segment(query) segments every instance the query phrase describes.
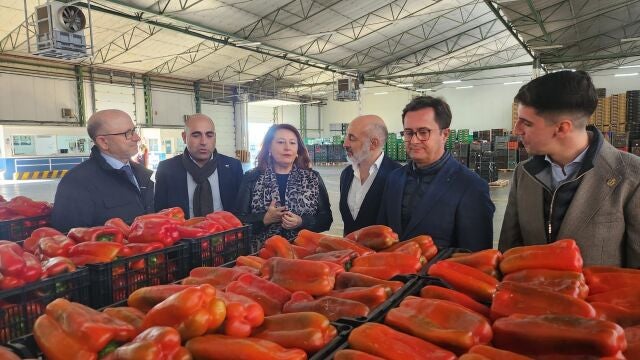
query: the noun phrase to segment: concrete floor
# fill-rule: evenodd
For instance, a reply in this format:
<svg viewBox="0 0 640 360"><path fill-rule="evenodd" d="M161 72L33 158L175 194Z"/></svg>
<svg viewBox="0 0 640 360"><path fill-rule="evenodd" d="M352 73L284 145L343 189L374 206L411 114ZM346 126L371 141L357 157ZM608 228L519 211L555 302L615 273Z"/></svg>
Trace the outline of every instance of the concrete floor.
<svg viewBox="0 0 640 360"><path fill-rule="evenodd" d="M14 181L0 180L0 194L9 199L15 196L20 195L28 196L36 200L41 200L53 202L57 185L59 180L28 180ZM340 166L318 166L314 167L321 175L328 191L334 220L329 233L339 235L341 235L343 230L343 224L339 210L339 177L344 165ZM493 226L494 228L494 248L497 248L499 233L503 218L507 202L510 185L504 187L492 188L490 190L492 199L496 207ZM500 172L500 179L510 179L513 172Z"/></svg>

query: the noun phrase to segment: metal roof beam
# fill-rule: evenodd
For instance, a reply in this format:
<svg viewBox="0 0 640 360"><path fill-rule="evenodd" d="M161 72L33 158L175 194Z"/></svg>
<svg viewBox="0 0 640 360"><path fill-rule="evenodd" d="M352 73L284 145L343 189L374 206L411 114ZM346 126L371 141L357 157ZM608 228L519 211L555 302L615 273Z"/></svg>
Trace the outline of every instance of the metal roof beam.
<svg viewBox="0 0 640 360"><path fill-rule="evenodd" d="M196 63L213 54L226 46L226 45L219 43L206 40L197 44L157 66L146 73L169 74L176 72Z"/></svg>
<svg viewBox="0 0 640 360"><path fill-rule="evenodd" d="M541 16L540 12L537 11L534 5L532 0L527 0L527 4L528 4L530 10L534 16L537 23L539 27L542 32L545 39L548 44L551 44L551 39L548 33L547 32L543 22Z"/></svg>
<svg viewBox="0 0 640 360"><path fill-rule="evenodd" d="M36 34L35 16L35 12L28 17L28 22L24 21L19 25L7 34L4 38L0 39L0 53L7 51L15 50L20 47L27 42L28 39L32 39L35 40ZM27 50L30 52L30 49Z"/></svg>
<svg viewBox="0 0 640 360"><path fill-rule="evenodd" d="M82 60L81 64L89 64L91 65L107 63L120 56L153 36L162 30L160 27L155 26L144 23L138 23L133 27L117 37L95 52L93 57Z"/></svg>
<svg viewBox="0 0 640 360"><path fill-rule="evenodd" d="M498 10L494 5L491 0L484 0L485 4L489 7L494 14L503 24L506 28L518 42L529 55L533 58L535 58L535 56L528 47L523 41L517 33L513 26L503 17Z"/></svg>

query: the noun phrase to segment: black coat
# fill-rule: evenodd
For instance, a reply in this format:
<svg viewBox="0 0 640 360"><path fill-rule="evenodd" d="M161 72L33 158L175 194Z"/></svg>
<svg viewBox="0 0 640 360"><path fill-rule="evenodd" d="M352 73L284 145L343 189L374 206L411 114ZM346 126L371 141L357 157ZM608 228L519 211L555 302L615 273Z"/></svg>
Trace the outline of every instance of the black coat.
<svg viewBox="0 0 640 360"><path fill-rule="evenodd" d="M352 232L367 226L377 224L377 217L381 202L387 175L392 171L403 166L385 155L375 178L369 190L364 198L356 219L353 218L348 205L348 195L354 176L353 167L350 165L343 170L340 177L340 210L344 225L344 235Z"/></svg>
<svg viewBox="0 0 640 360"><path fill-rule="evenodd" d="M134 162L130 163L140 188L140 190L131 182L123 170L112 168L102 156L95 145L91 151L90 158L72 169L62 178L57 188L51 220L52 226L63 232L75 227L89 227L102 225L110 218L119 217L129 224L137 216L153 212L154 184L151 180L152 171Z"/></svg>
<svg viewBox="0 0 640 360"><path fill-rule="evenodd" d="M155 201L155 207L156 211L172 207L182 207L186 217L189 217L189 198L187 182L187 172L182 163L182 155L178 155L174 157L160 162L158 166L155 178L156 182ZM233 209L240 184L243 175L242 166L239 160L217 153L217 168L220 195L223 208L229 212Z"/></svg>

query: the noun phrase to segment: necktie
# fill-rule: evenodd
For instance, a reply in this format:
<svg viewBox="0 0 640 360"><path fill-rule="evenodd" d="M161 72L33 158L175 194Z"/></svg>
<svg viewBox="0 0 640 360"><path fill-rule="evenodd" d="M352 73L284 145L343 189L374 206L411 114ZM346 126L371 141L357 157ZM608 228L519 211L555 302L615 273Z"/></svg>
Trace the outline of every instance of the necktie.
<svg viewBox="0 0 640 360"><path fill-rule="evenodd" d="M130 181L137 187L138 187L137 182L135 178L135 176L131 167L129 164L122 166L121 168L126 174Z"/></svg>

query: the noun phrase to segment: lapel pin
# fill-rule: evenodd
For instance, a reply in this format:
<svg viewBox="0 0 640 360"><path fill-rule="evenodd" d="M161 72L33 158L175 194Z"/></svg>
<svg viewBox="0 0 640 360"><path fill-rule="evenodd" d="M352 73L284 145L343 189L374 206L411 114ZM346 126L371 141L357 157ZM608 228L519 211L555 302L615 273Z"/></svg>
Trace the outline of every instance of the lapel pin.
<svg viewBox="0 0 640 360"><path fill-rule="evenodd" d="M607 185L610 187L612 187L616 185L617 184L617 180L615 178L611 178L607 180Z"/></svg>
<svg viewBox="0 0 640 360"><path fill-rule="evenodd" d="M229 168L229 164L225 164L225 167L228 168Z"/></svg>

